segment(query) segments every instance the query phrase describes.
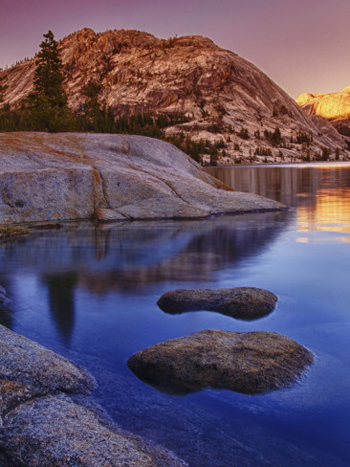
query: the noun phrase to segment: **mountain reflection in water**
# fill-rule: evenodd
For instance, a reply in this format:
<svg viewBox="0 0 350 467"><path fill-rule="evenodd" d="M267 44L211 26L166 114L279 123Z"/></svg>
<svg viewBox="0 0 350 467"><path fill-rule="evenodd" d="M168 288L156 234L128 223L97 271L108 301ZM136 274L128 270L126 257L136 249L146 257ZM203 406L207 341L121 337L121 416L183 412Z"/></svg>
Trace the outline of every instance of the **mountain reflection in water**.
<svg viewBox="0 0 350 467"><path fill-rule="evenodd" d="M116 224L97 227L78 225L74 228L58 232L53 236L51 232L34 234L17 243L8 244L1 250L2 272L7 274L17 269L16 264L21 263L22 272L34 270L45 278L44 282L52 285L49 279L53 273L59 285L61 275L64 284L69 274L76 279L70 281L70 287L87 285L91 292L136 288L151 283L170 280L182 280L186 281L209 280L213 272L257 253L263 249L285 228L288 216L285 212L275 212L262 215L256 214L241 216L227 216L200 221L172 222L155 222Z"/></svg>
<svg viewBox="0 0 350 467"><path fill-rule="evenodd" d="M292 207L291 211L237 216L226 216L198 221L174 222L169 221L120 223L97 226L86 223L66 224L61 230L36 232L22 239L0 244L0 285L5 288L11 301L0 312L0 321L8 327L41 343L88 368L100 384L92 396L106 408L120 426L171 449L193 467L223 467L261 465L276 465L306 467L348 466L350 461L350 430L349 317L350 211L350 164L335 167L317 166L250 167L211 169L214 174L238 190L246 189L278 200ZM288 389L259 396L249 396L228 391L208 390L187 396L168 396L141 382L131 373L126 364L131 355L158 342L190 334L205 329L218 329L237 332L254 331L271 331L286 335L313 351L317 359L300 383ZM279 299L276 311L256 321L244 321L207 311L169 315L157 308L157 301L163 293L178 288L226 288L238 286L261 287L273 292Z"/></svg>
<svg viewBox="0 0 350 467"><path fill-rule="evenodd" d="M205 221L168 222L125 223L95 227L86 224L73 226L59 231L52 235L51 231L35 233L18 242L9 243L3 246L1 253L3 279L2 283L11 291L11 275L18 271L17 264L21 263L21 274L31 273L34 271L48 291L47 298L52 320L63 341L68 345L74 326L75 298L75 289L86 290L91 294L103 295L109 292L131 291L160 282L173 281L194 282L211 280L214 272L257 254L269 245L284 228L288 217L284 211L261 215L255 214L243 216L226 216ZM0 313L0 322L10 327L15 313L15 308L10 315L8 311Z"/></svg>
<svg viewBox="0 0 350 467"><path fill-rule="evenodd" d="M350 194L350 165L339 163L334 165L326 164L290 166L255 167L215 168L206 169L210 174L223 181L237 191L252 192L274 199L288 206L297 208L298 216L298 227L300 231L321 230L344 232L349 232Z"/></svg>

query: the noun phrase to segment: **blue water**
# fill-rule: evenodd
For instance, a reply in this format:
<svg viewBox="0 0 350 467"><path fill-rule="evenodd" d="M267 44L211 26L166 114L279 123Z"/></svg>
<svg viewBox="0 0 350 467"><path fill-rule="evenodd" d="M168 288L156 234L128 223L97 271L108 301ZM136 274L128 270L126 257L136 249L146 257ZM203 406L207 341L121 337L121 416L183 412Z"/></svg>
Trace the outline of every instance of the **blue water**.
<svg viewBox="0 0 350 467"><path fill-rule="evenodd" d="M100 384L93 397L106 408L119 425L165 446L194 466L346 466L350 464L350 286L350 164L267 167L243 167L212 169L215 175L239 190L256 192L280 200L293 208L286 212L220 217L201 221L116 223L98 227L80 223L64 226L61 230L37 232L23 240L0 245L0 282L12 299L10 307L0 313L0 321L15 331L26 335L87 367ZM274 331L287 335L312 350L316 356L316 362L299 383L285 390L254 396L210 389L186 396L170 396L142 383L127 368L126 361L135 352L161 341L209 328L237 331ZM279 296L278 308L267 317L254 321L242 321L206 311L173 315L164 314L155 304L162 294L175 288L230 287L253 286L265 288Z"/></svg>

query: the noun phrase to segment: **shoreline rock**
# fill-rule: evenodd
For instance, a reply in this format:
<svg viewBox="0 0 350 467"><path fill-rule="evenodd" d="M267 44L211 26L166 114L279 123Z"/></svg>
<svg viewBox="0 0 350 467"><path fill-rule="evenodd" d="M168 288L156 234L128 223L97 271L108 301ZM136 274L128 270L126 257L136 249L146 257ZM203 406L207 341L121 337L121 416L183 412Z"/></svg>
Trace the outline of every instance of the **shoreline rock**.
<svg viewBox="0 0 350 467"><path fill-rule="evenodd" d="M160 308L165 312L171 314L178 314L191 311L197 311L204 310L217 312L237 319L246 320L252 320L260 318L269 314L274 310L278 299L275 295L268 291L263 289L252 287L236 287L238 288L214 289L179 289L167 292L161 296L157 303Z"/></svg>
<svg viewBox="0 0 350 467"><path fill-rule="evenodd" d="M64 394L60 394L32 399L18 406L6 416L5 432L6 454L20 466L60 467L64 466L99 467L121 466L134 467L187 467L185 463L161 448L147 443L140 438L119 429L110 422L102 411L98 414L98 408L87 407L75 401Z"/></svg>
<svg viewBox="0 0 350 467"><path fill-rule="evenodd" d="M2 467L29 467L33 466L50 467L72 466L77 467L118 467L122 465L130 467L186 467L187 464L165 449L118 428L101 407L88 400L87 396L94 388L96 383L93 377L84 369L44 347L0 325L0 462Z"/></svg>
<svg viewBox="0 0 350 467"><path fill-rule="evenodd" d="M248 394L260 394L281 389L294 383L314 360L313 354L307 349L288 337L272 332L250 332L242 333L214 330L205 330L187 336L174 339L157 344L141 351L129 358L128 366L139 379L161 391L176 394L186 394L202 390L207 387L219 389L227 389L237 392Z"/></svg>
<svg viewBox="0 0 350 467"><path fill-rule="evenodd" d="M192 219L227 213L235 214L251 212L261 212L286 209L281 203L253 194L237 192L225 189L188 156L177 148L166 142L146 137L129 135L59 133L0 133L0 224L33 223L92 219L103 222L132 220L167 219Z"/></svg>
<svg viewBox="0 0 350 467"><path fill-rule="evenodd" d="M22 336L11 331L3 326L0 326L0 352L1 358L0 375L0 379L22 384L23 386L35 388L43 394L61 392L76 394L88 394L95 388L96 383L92 376L88 374L86 370L77 366L65 358L46 348Z"/></svg>

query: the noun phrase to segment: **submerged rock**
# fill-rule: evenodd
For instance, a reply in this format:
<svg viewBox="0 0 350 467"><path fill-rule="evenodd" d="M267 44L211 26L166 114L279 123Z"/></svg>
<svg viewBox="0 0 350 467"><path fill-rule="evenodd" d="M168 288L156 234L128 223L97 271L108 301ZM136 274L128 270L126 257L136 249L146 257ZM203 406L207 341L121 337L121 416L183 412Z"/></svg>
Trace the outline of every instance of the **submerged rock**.
<svg viewBox="0 0 350 467"><path fill-rule="evenodd" d="M242 333L214 330L205 330L183 337L160 343L137 353L128 360L128 366L140 379L162 391L171 393L184 394L198 391L207 387L230 390L248 394L257 394L280 389L293 383L314 360L312 353L307 349L286 336L270 332L254 332Z"/></svg>
<svg viewBox="0 0 350 467"><path fill-rule="evenodd" d="M67 466L82 467L115 467L119 466L134 467L183 467L187 465L168 452L152 445L147 444L139 438L123 431L111 424L102 411L81 405L65 395L61 394L34 399L22 404L6 416L4 426L6 430L0 442L6 443L6 452L13 460L16 465L24 466L57 467Z"/></svg>
<svg viewBox="0 0 350 467"><path fill-rule="evenodd" d="M11 302L4 287L0 286L0 310L4 307L8 306Z"/></svg>
<svg viewBox="0 0 350 467"><path fill-rule="evenodd" d="M170 291L162 295L157 303L160 308L167 313L176 314L191 311L205 310L218 312L225 315L244 320L253 320L264 316L272 312L275 308L278 299L275 295L268 291L263 289L251 287L237 287L239 288L219 289L181 289Z"/></svg>
<svg viewBox="0 0 350 467"><path fill-rule="evenodd" d="M73 363L40 345L7 329L0 325L0 467L60 467L64 466L85 467L187 467L185 463L166 450L120 429L113 423L101 407L89 401L86 396L95 386L94 379L83 369L78 367Z"/></svg>

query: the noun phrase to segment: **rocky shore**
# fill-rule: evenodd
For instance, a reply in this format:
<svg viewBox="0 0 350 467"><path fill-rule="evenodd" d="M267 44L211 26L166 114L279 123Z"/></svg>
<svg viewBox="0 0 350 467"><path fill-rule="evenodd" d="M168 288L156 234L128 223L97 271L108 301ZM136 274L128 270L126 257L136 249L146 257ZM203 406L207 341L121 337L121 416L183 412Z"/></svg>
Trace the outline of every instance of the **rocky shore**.
<svg viewBox="0 0 350 467"><path fill-rule="evenodd" d="M184 467L188 465L164 449L145 441L138 437L119 429L111 420L101 407L92 402L87 396L94 388L96 384L91 375L71 362L46 348L0 325L0 466L5 467L75 467L79 466L90 467L147 467Z"/></svg>
<svg viewBox="0 0 350 467"><path fill-rule="evenodd" d="M144 219L186 219L203 218L226 213L236 214L251 212L260 212L286 209L281 203L253 194L236 192L204 172L200 166L180 150L166 142L146 137L125 135L22 133L2 133L0 137L0 224L29 223L52 221L69 221L92 219L99 221L110 221Z"/></svg>
<svg viewBox="0 0 350 467"><path fill-rule="evenodd" d="M96 388L96 381L85 369L48 349L0 325L0 466L5 467L84 467L120 467L184 467L189 465L164 448L119 428L102 407L94 402L91 394ZM153 386L160 391L175 394L186 394L206 388L226 389L247 394L260 394L281 389L295 383L314 360L313 354L307 349L288 337L272 332L249 332L241 333L210 329L160 343L145 349L130 357L127 363L130 370L144 382ZM270 292L259 288L241 287L233 289L174 290L163 295L157 303L172 312L193 311L200 308L224 313L238 319L253 319L270 313L276 307L277 297ZM11 306L11 300L4 288L0 286L0 308L6 309Z"/></svg>

